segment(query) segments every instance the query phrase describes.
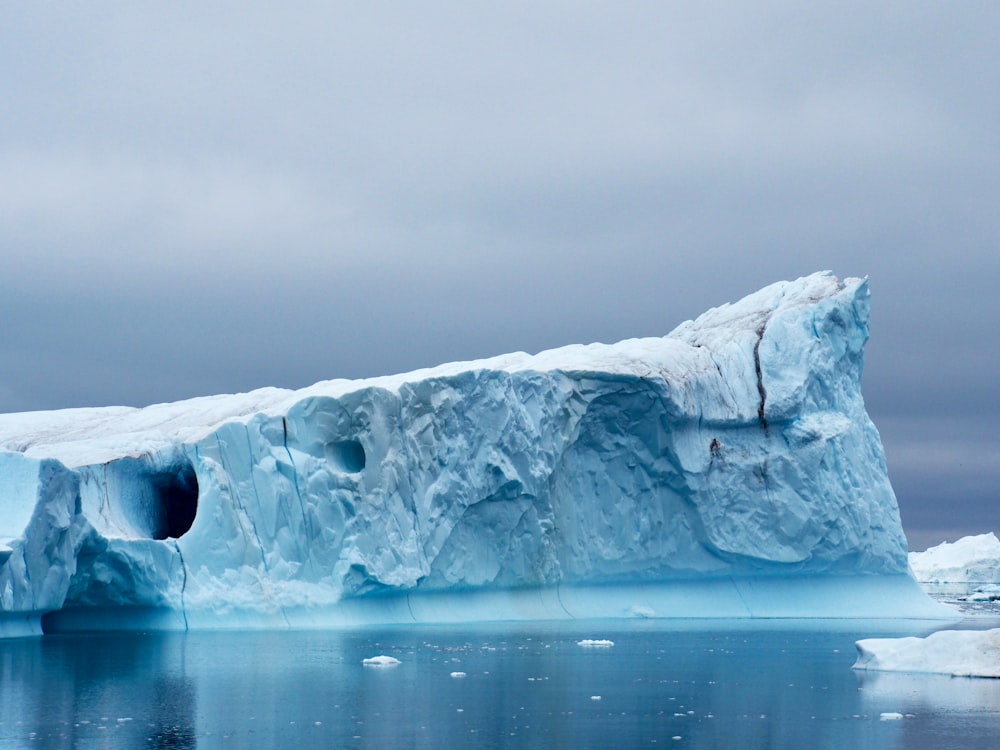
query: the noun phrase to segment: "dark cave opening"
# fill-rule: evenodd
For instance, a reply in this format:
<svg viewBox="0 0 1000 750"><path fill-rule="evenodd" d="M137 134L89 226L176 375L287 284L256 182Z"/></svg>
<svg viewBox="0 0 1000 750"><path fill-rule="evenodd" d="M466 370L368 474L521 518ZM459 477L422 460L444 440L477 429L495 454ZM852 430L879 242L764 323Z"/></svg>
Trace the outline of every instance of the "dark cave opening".
<svg viewBox="0 0 1000 750"><path fill-rule="evenodd" d="M348 473L357 473L363 470L366 464L366 454L363 446L358 440L342 440L327 444L326 449L327 459L339 470Z"/></svg>
<svg viewBox="0 0 1000 750"><path fill-rule="evenodd" d="M154 473L149 477L155 496L157 507L150 532L153 539L179 538L191 528L197 513L199 489L196 473L190 462L182 462L164 471Z"/></svg>

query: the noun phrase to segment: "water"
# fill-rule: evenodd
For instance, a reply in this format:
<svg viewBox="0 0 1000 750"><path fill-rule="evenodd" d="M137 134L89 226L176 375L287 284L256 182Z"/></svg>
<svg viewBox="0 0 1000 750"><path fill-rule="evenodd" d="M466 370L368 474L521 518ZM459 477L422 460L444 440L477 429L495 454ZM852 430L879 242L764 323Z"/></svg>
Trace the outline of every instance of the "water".
<svg viewBox="0 0 1000 750"><path fill-rule="evenodd" d="M57 635L0 642L0 748L207 748L338 747L449 748L471 747L566 748L653 747L687 748L996 748L1000 729L1000 680L854 673L855 639L876 635L912 634L922 626L872 623L752 625L746 622L716 623L698 628L676 623L603 621L584 623L366 629L349 632L313 632ZM362 659L381 654L395 656L402 664L387 668L364 667ZM583 638L610 638L611 648L583 648L576 643ZM883 720L888 711L905 714L900 720Z"/></svg>

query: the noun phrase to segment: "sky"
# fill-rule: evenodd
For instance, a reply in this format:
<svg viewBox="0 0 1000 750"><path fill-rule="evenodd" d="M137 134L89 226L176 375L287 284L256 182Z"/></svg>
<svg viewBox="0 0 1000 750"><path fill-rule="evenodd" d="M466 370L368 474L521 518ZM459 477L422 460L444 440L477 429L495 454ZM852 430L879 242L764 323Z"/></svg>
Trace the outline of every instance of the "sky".
<svg viewBox="0 0 1000 750"><path fill-rule="evenodd" d="M1000 298L1000 4L993 2L601 2L261 3L251 2L7 3L0 24L0 412L162 402L271 385L296 389L327 378L372 376L519 350L665 334L681 322L768 284L822 270L870 279L873 306L863 388L868 410L880 431L911 549L1000 528Z"/></svg>

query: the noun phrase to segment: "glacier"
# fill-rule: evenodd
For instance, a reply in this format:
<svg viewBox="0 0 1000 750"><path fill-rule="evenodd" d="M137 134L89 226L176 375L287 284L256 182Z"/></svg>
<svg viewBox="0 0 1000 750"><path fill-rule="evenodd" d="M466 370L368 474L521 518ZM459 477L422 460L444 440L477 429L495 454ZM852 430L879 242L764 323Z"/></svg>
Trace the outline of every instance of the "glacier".
<svg viewBox="0 0 1000 750"><path fill-rule="evenodd" d="M775 284L681 324L666 336L561 348L532 355L518 353L366 380L330 380L296 391L272 388L138 408L104 407L0 415L0 636L92 629L337 627L357 624L588 617L955 617L920 591L908 569L907 548L878 433L865 410L860 387L870 305L868 281L823 273Z"/></svg>

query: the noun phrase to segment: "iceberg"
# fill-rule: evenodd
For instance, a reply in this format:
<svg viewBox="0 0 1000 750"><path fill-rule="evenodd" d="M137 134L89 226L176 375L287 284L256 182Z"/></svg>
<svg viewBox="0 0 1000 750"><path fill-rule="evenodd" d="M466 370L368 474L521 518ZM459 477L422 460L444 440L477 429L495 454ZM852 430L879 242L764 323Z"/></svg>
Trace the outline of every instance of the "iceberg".
<svg viewBox="0 0 1000 750"><path fill-rule="evenodd" d="M982 599L1000 598L1000 541L993 532L964 537L953 543L945 542L921 552L910 552L909 563L916 579L929 591L942 594L955 594Z"/></svg>
<svg viewBox="0 0 1000 750"><path fill-rule="evenodd" d="M1000 678L1000 629L982 630L945 630L936 632L924 638L914 637L874 639L865 639L856 642L858 658L853 668L859 670L945 674L958 677L981 677Z"/></svg>
<svg viewBox="0 0 1000 750"><path fill-rule="evenodd" d="M860 386L869 315L869 284L824 272L771 286L684 323L664 337L565 347L532 355L520 353L359 381L330 380L296 391L272 388L138 408L105 407L0 415L0 636L87 629L339 627L357 624L591 617L955 617L920 591L908 569L907 550L878 432L865 411Z"/></svg>

